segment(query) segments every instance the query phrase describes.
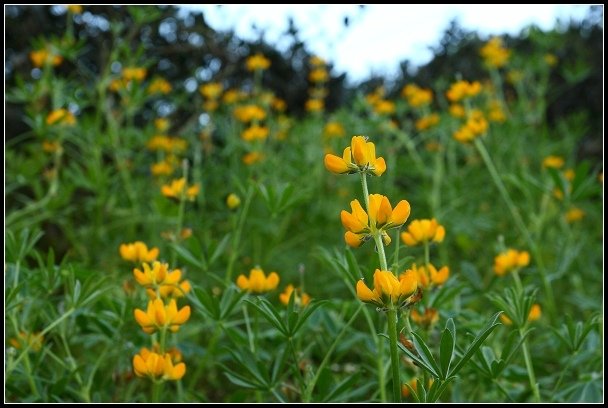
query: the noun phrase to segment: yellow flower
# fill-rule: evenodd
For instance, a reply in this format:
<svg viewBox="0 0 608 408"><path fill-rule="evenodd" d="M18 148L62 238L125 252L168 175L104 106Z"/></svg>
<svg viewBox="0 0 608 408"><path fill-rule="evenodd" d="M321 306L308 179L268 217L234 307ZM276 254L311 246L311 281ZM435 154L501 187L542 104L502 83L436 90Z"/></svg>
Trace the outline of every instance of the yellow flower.
<svg viewBox="0 0 608 408"><path fill-rule="evenodd" d="M120 255L124 260L137 263L144 262L150 262L154 261L158 258L159 254L159 249L155 247L149 249L145 243L140 241L135 241L137 242L126 244L121 244L119 248Z"/></svg>
<svg viewBox="0 0 608 408"><path fill-rule="evenodd" d="M152 267L147 263L143 262L143 271L137 268L134 269L133 272L135 279L138 283L147 289L151 290L147 292L154 300L156 297L156 289L161 297L170 297L168 296L181 297L192 289L189 282L185 281L180 284L181 276L181 270L178 269L170 271L167 263L153 262Z"/></svg>
<svg viewBox="0 0 608 408"><path fill-rule="evenodd" d="M463 106L459 104L451 104L449 108L449 112L451 116L458 118L463 118L466 114L465 110Z"/></svg>
<svg viewBox="0 0 608 408"><path fill-rule="evenodd" d="M416 267L418 266L414 263L411 268L405 271L414 273L417 277L419 286L426 288L432 285L440 286L446 282L449 277L449 266L444 266L438 270L435 267L435 266L429 263L425 266Z"/></svg>
<svg viewBox="0 0 608 408"><path fill-rule="evenodd" d="M225 92L222 99L224 103L229 104L233 104L245 98L247 96L242 91L233 89L229 89L229 90Z"/></svg>
<svg viewBox="0 0 608 408"><path fill-rule="evenodd" d="M466 143L470 142L479 136L483 135L487 130L488 126L488 122L484 117L482 112L478 110L473 110L469 115L467 120L460 129L454 132L453 137L456 140L462 143Z"/></svg>
<svg viewBox="0 0 608 408"><path fill-rule="evenodd" d="M558 62L558 58L553 54L552 53L548 53L544 55L544 61L551 67L555 66Z"/></svg>
<svg viewBox="0 0 608 408"><path fill-rule="evenodd" d="M171 92L172 88L171 84L166 80L163 78L155 78L149 85L147 90L148 94L157 94L155 93L165 94L165 95Z"/></svg>
<svg viewBox="0 0 608 408"><path fill-rule="evenodd" d="M436 152L441 151L442 147L442 146L439 142L435 141L428 141L425 145L425 149L430 152Z"/></svg>
<svg viewBox="0 0 608 408"><path fill-rule="evenodd" d="M44 336L39 332L32 333L28 333L21 331L17 336L10 339L9 342L14 348L19 349L25 348L29 346L29 350L36 352L40 351L41 348L44 341Z"/></svg>
<svg viewBox="0 0 608 408"><path fill-rule="evenodd" d="M565 179L569 181L573 181L576 175L575 171L572 169L565 169L563 173Z"/></svg>
<svg viewBox="0 0 608 408"><path fill-rule="evenodd" d="M49 125L56 125L54 124L61 125L72 126L76 124L76 119L74 115L66 109L62 108L61 109L57 109L49 113L46 119L46 124Z"/></svg>
<svg viewBox="0 0 608 408"><path fill-rule="evenodd" d="M240 205L241 201L238 195L232 193L231 192L226 199L226 204L230 210L235 209Z"/></svg>
<svg viewBox="0 0 608 408"><path fill-rule="evenodd" d="M382 99L382 100L377 101L374 105L374 112L375 112L380 115L389 115L395 112L395 103L391 101Z"/></svg>
<svg viewBox="0 0 608 408"><path fill-rule="evenodd" d="M411 313L411 317L414 322L420 325L429 326L435 324L439 319L439 315L437 309L431 308L425 308L424 314L420 314L417 309L412 309Z"/></svg>
<svg viewBox="0 0 608 408"><path fill-rule="evenodd" d="M401 200L394 209L392 207L387 197L379 194L369 194L369 214L365 212L358 200L354 200L350 202L352 213L343 210L340 215L342 223L347 230L344 236L346 243L352 247L358 247L366 241L373 237L375 233L380 232L385 245L389 245L391 241L385 230L399 227L405 223L410 213L410 204L405 200Z"/></svg>
<svg viewBox="0 0 608 408"><path fill-rule="evenodd" d="M373 276L374 284L374 289L372 290L366 285L362 279L357 282L356 287L357 296L361 301L374 304L379 307L395 306L402 307L408 297L416 291L418 283L417 278L413 273L409 272L403 273L399 279L390 271L384 271L376 269Z"/></svg>
<svg viewBox="0 0 608 408"><path fill-rule="evenodd" d="M61 149L61 145L58 141L54 141L44 140L42 143L42 150L47 153L53 153L60 150Z"/></svg>
<svg viewBox="0 0 608 408"><path fill-rule="evenodd" d="M163 160L163 161L156 163L152 164L151 167L151 172L154 176L169 175L173 174L173 173L175 169L173 163L167 160Z"/></svg>
<svg viewBox="0 0 608 408"><path fill-rule="evenodd" d="M324 68L315 68L310 72L309 77L310 82L321 83L328 81L329 75L326 69Z"/></svg>
<svg viewBox="0 0 608 408"><path fill-rule="evenodd" d="M502 108L500 101L496 100L492 100L489 105L488 118L493 122L497 122L501 123L505 121L506 120L506 116Z"/></svg>
<svg viewBox="0 0 608 408"><path fill-rule="evenodd" d="M187 186L185 178L182 177L178 179L172 180L171 184L163 185L161 189L161 193L166 197L171 198L178 200L181 200L182 196L186 197L189 201L194 201L200 190L200 186L198 184Z"/></svg>
<svg viewBox="0 0 608 408"><path fill-rule="evenodd" d="M248 71L262 71L267 69L271 66L271 61L263 56L260 52L254 55L247 58L246 63L246 67Z"/></svg>
<svg viewBox="0 0 608 408"><path fill-rule="evenodd" d="M127 81L131 81L140 82L144 80L147 74L146 68L140 67L125 67L122 71L122 78Z"/></svg>
<svg viewBox="0 0 608 408"><path fill-rule="evenodd" d="M60 65L64 58L47 49L40 49L30 52L29 56L34 66L40 68L48 64L54 66Z"/></svg>
<svg viewBox="0 0 608 408"><path fill-rule="evenodd" d="M206 98L211 100L215 100L219 98L223 90L223 85L219 83L215 82L209 82L211 83L204 84L199 87L200 94Z"/></svg>
<svg viewBox="0 0 608 408"><path fill-rule="evenodd" d="M450 102L457 102L465 98L472 97L478 94L481 90L481 84L477 81L471 83L467 81L462 80L456 82L452 84L446 94L446 95Z"/></svg>
<svg viewBox="0 0 608 408"><path fill-rule="evenodd" d="M275 272L271 272L267 278L262 269L258 267L250 270L249 278L242 274L237 279L236 284L240 289L256 293L264 293L276 289L280 280L279 275Z"/></svg>
<svg viewBox="0 0 608 408"><path fill-rule="evenodd" d="M530 254L526 251L519 251L512 249L508 249L508 250L496 256L494 262L494 272L499 276L503 276L512 270L518 269L528 265L530 261Z"/></svg>
<svg viewBox="0 0 608 408"><path fill-rule="evenodd" d="M485 62L487 66L498 68L503 67L507 63L510 56L510 50L504 48L502 43L502 39L498 37L493 37L481 48L480 53Z"/></svg>
<svg viewBox="0 0 608 408"><path fill-rule="evenodd" d="M585 215L585 212L581 209L576 207L572 207L574 208L569 209L565 215L565 218L568 223L571 223L579 221L583 219Z"/></svg>
<svg viewBox="0 0 608 408"><path fill-rule="evenodd" d="M182 152L186 149L188 144L186 140L180 138L174 137L170 137L163 135L155 135L149 140L147 144L147 148L153 151L162 150L171 153L178 153Z"/></svg>
<svg viewBox="0 0 608 408"><path fill-rule="evenodd" d="M433 113L422 117L415 122L415 125L416 129L422 131L430 128L437 125L439 123L440 119L439 115L437 113Z"/></svg>
<svg viewBox="0 0 608 408"><path fill-rule="evenodd" d="M168 329L174 332L178 331L181 325L185 323L189 319L191 311L190 306L185 306L178 310L176 300L172 298L166 306L161 299L156 299L148 301L148 306L146 311L135 309L134 316L137 322L146 333L151 334L158 330Z"/></svg>
<svg viewBox="0 0 608 408"><path fill-rule="evenodd" d="M160 132L164 132L168 130L170 126L170 122L169 119L165 118L158 118L154 120L154 128Z"/></svg>
<svg viewBox="0 0 608 408"><path fill-rule="evenodd" d="M321 99L308 99L305 104L305 109L309 112L319 112L323 110L324 108L324 101Z"/></svg>
<svg viewBox="0 0 608 408"><path fill-rule="evenodd" d="M246 141L263 140L267 138L269 133L269 129L265 126L253 125L243 131L241 135L241 138Z"/></svg>
<svg viewBox="0 0 608 408"><path fill-rule="evenodd" d="M341 137L345 135L345 131L342 125L338 122L329 122L325 125L323 133L327 137Z"/></svg>
<svg viewBox="0 0 608 408"><path fill-rule="evenodd" d="M310 56L309 62L311 65L315 67L322 66L326 65L326 61L321 58L317 56L312 56L311 58Z"/></svg>
<svg viewBox="0 0 608 408"><path fill-rule="evenodd" d="M541 308L539 304L533 304L530 309L527 320L530 322L534 321L539 320L542 314L542 312ZM512 320L504 313L503 312L500 316L500 320L506 325L512 325Z"/></svg>
<svg viewBox="0 0 608 408"><path fill-rule="evenodd" d="M404 243L409 246L413 246L432 241L434 242L441 243L445 236L445 228L436 221L438 220L434 219L421 219L413 220L409 225L406 232L401 233L401 238Z"/></svg>
<svg viewBox="0 0 608 408"><path fill-rule="evenodd" d="M80 14L83 12L83 8L82 5L67 5L66 7L69 13L76 14Z"/></svg>
<svg viewBox="0 0 608 408"><path fill-rule="evenodd" d="M263 160L265 157L263 153L259 152L250 152L246 154L245 154L242 158L243 163L247 165L252 165Z"/></svg>
<svg viewBox="0 0 608 408"><path fill-rule="evenodd" d="M237 107L234 109L233 114L236 119L244 123L248 123L252 121L263 121L266 117L266 113L264 109L257 105L250 104Z"/></svg>
<svg viewBox="0 0 608 408"><path fill-rule="evenodd" d="M279 112L283 112L287 108L287 104L286 101L280 98L274 97L272 100L271 104L272 108Z"/></svg>
<svg viewBox="0 0 608 408"><path fill-rule="evenodd" d="M371 142L367 142L365 136L353 136L350 147L345 148L342 158L332 154L326 154L324 161L325 167L331 172L337 174L351 174L359 172L364 172L372 174L376 176L381 176L386 170L386 164L384 158L380 157L376 158L375 149L375 145Z"/></svg>
<svg viewBox="0 0 608 408"><path fill-rule="evenodd" d="M431 103L433 98L433 92L429 89L425 89L421 88L414 84L408 84L403 88L402 92L402 96L404 96L412 107L418 107L425 106Z"/></svg>
<svg viewBox="0 0 608 408"><path fill-rule="evenodd" d="M558 169L564 166L565 162L565 161L562 157L553 155L552 155L545 157L542 163L543 168L553 168Z"/></svg>
<svg viewBox="0 0 608 408"><path fill-rule="evenodd" d="M165 353L164 356L150 351L146 348L142 348L139 354L135 355L133 359L133 366L135 374L140 377L149 377L155 380L179 380L185 375L186 369L185 363L181 362L175 365L170 353Z"/></svg>
<svg viewBox="0 0 608 408"><path fill-rule="evenodd" d="M309 295L302 292L300 288L295 289L293 285L289 284L285 289L284 292L279 295L279 299L283 305L288 305L292 294L295 294L294 304L300 306L305 306L309 304L311 299Z"/></svg>

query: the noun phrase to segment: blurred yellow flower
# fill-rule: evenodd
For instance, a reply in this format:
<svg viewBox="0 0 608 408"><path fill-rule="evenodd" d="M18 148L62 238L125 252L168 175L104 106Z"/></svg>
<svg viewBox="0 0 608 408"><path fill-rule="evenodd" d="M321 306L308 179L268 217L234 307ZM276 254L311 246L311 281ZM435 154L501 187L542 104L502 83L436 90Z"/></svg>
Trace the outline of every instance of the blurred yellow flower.
<svg viewBox="0 0 608 408"><path fill-rule="evenodd" d="M467 121L456 131L453 134L453 138L458 141L462 143L468 143L472 141L477 137L485 134L489 126L487 121L484 117L482 112L478 110L474 110L469 113Z"/></svg>
<svg viewBox="0 0 608 408"><path fill-rule="evenodd" d="M160 132L164 132L168 130L170 126L170 122L169 119L165 118L156 118L154 121L154 126L156 130Z"/></svg>
<svg viewBox="0 0 608 408"><path fill-rule="evenodd" d="M342 137L345 135L345 131L342 125L338 122L328 122L325 126L323 132L323 134L327 137Z"/></svg>
<svg viewBox="0 0 608 408"><path fill-rule="evenodd" d="M226 199L226 205L227 205L229 209L235 209L240 205L241 201L238 195L232 193L231 192Z"/></svg>
<svg viewBox="0 0 608 408"><path fill-rule="evenodd" d="M144 80L147 74L147 69L142 67L124 67L122 71L122 78L127 81L131 81L140 82Z"/></svg>
<svg viewBox="0 0 608 408"><path fill-rule="evenodd" d="M158 258L159 254L159 249L155 247L149 249L145 243L141 241L137 241L132 243L122 244L120 245L119 250L120 255L124 260L137 263L144 262L150 262L154 261Z"/></svg>
<svg viewBox="0 0 608 408"><path fill-rule="evenodd" d="M175 137L171 137L164 135L155 135L149 140L147 144L147 148L153 151L162 150L171 153L171 152L176 153L182 152L186 150L188 144L186 140L181 138Z"/></svg>
<svg viewBox="0 0 608 408"><path fill-rule="evenodd" d="M544 55L544 61L551 67L555 66L558 62L558 58L553 54L552 53L548 53Z"/></svg>
<svg viewBox="0 0 608 408"><path fill-rule="evenodd" d="M582 209L575 207L573 207L566 212L565 217L566 221L569 223L573 223L579 221L583 219L585 215L585 213Z"/></svg>
<svg viewBox="0 0 608 408"><path fill-rule="evenodd" d="M253 125L242 131L241 138L246 141L263 140L267 138L269 133L269 129L265 126Z"/></svg>
<svg viewBox="0 0 608 408"><path fill-rule="evenodd" d="M316 68L311 71L309 75L309 79L311 82L320 83L326 82L329 78L329 74L325 68Z"/></svg>
<svg viewBox="0 0 608 408"><path fill-rule="evenodd" d="M401 238L404 243L409 246L414 246L422 244L426 242L434 242L441 243L445 236L445 230L444 226L440 225L435 218L431 219L417 219L412 221L409 225L406 231L401 234Z"/></svg>
<svg viewBox="0 0 608 408"><path fill-rule="evenodd" d="M67 11L73 14L80 14L83 12L83 8L82 5L67 5L66 7Z"/></svg>
<svg viewBox="0 0 608 408"><path fill-rule="evenodd" d="M472 97L480 93L482 88L480 82L476 81L472 82L462 80L456 82L452 84L446 94L446 95L450 102L457 102L465 98Z"/></svg>
<svg viewBox="0 0 608 408"><path fill-rule="evenodd" d="M324 108L324 101L321 99L308 99L305 104L305 109L309 112L319 112L323 110Z"/></svg>
<svg viewBox="0 0 608 408"><path fill-rule="evenodd" d="M233 112L234 117L238 120L244 123L248 123L252 121L261 121L266 118L266 114L265 110L261 107L257 105L250 104L236 107Z"/></svg>
<svg viewBox="0 0 608 408"><path fill-rule="evenodd" d="M149 85L147 90L148 94L157 94L155 93L165 94L165 95L171 92L172 88L171 84L165 79L163 78L155 78Z"/></svg>
<svg viewBox="0 0 608 408"><path fill-rule="evenodd" d="M540 319L542 315L542 311L540 305L538 304L533 304L530 309L527 320L528 320L528 322L536 321ZM511 319L504 313L503 312L500 316L500 320L506 325L512 325L513 323Z"/></svg>
<svg viewBox="0 0 608 408"><path fill-rule="evenodd" d="M439 286L443 284L448 280L450 273L448 266L444 266L437 270L435 266L430 263L419 267L414 263L411 268L406 270L406 273L410 272L414 273L417 278L419 287L427 288L432 285L436 285Z"/></svg>
<svg viewBox="0 0 608 408"><path fill-rule="evenodd" d="M211 82L202 85L198 88L201 95L210 100L216 100L220 97L223 90L223 84L215 82Z"/></svg>
<svg viewBox="0 0 608 408"><path fill-rule="evenodd" d="M407 298L416 291L418 284L417 277L412 272L407 272L401 275L399 279L390 271L384 271L376 269L373 276L374 284L374 289L372 290L364 283L363 279L357 281L356 288L356 292L357 296L361 301L374 304L379 307L386 307L395 306L400 307L406 302Z"/></svg>
<svg viewBox="0 0 608 408"><path fill-rule="evenodd" d="M54 141L44 140L42 143L42 150L47 153L53 153L60 150L61 149L61 145L58 141Z"/></svg>
<svg viewBox="0 0 608 408"><path fill-rule="evenodd" d="M508 61L511 51L503 47L502 39L498 37L493 37L481 48L480 53L486 64L491 67L499 68L504 66Z"/></svg>
<svg viewBox="0 0 608 408"><path fill-rule="evenodd" d="M360 172L364 172L372 174L376 176L381 176L386 170L386 164L383 157L376 158L374 143L368 142L366 137L362 136L353 136L351 140L351 146L344 149L342 158L332 154L326 154L324 161L325 167L331 172L335 174L351 174Z"/></svg>
<svg viewBox="0 0 608 408"><path fill-rule="evenodd" d="M52 111L47 115L46 122L47 125L56 125L54 124L61 125L72 126L76 124L76 118L71 112L64 108L60 108Z"/></svg>
<svg viewBox="0 0 608 408"><path fill-rule="evenodd" d="M429 326L434 324L438 322L439 318L439 314L436 308L425 308L424 312L423 314L419 313L415 308L411 310L410 318L416 323L423 326Z"/></svg>
<svg viewBox="0 0 608 408"><path fill-rule="evenodd" d="M312 56L311 58L310 56L309 62L311 65L315 67L322 66L326 65L326 64L325 60L317 56Z"/></svg>
<svg viewBox="0 0 608 408"><path fill-rule="evenodd" d="M236 284L240 289L256 293L264 293L276 289L280 280L279 275L275 272L270 272L267 278L262 269L258 267L250 269L249 278L242 274L237 278Z"/></svg>
<svg viewBox="0 0 608 408"><path fill-rule="evenodd" d="M35 50L30 52L29 56L31 61L34 66L40 68L48 64L49 65L56 66L60 65L64 58L45 48L43 49Z"/></svg>
<svg viewBox="0 0 608 408"><path fill-rule="evenodd" d="M543 168L553 168L558 169L564 166L565 162L565 161L562 157L553 155L552 155L545 157L542 163Z"/></svg>
<svg viewBox="0 0 608 408"><path fill-rule="evenodd" d="M440 119L439 115L437 113L433 113L422 117L415 122L415 126L417 130L421 131L426 130L437 125L439 123Z"/></svg>
<svg viewBox="0 0 608 408"><path fill-rule="evenodd" d="M172 174L175 170L175 168L174 163L168 160L163 160L163 161L155 163L151 165L151 171L152 175L156 176L160 176L164 175L167 176Z"/></svg>
<svg viewBox="0 0 608 408"><path fill-rule="evenodd" d="M248 71L262 71L267 69L271 66L271 61L265 57L260 53L254 55L247 58L246 63L246 67Z"/></svg>
<svg viewBox="0 0 608 408"><path fill-rule="evenodd" d="M162 186L161 191L162 195L169 198L180 200L184 197L193 202L200 190L200 186L196 184L189 186L186 184L186 180L182 176L182 178L172 180L170 184Z"/></svg>
<svg viewBox="0 0 608 408"><path fill-rule="evenodd" d="M288 284L284 291L279 295L279 299L282 304L288 305L292 294L295 296L294 300L294 304L298 306L306 306L310 303L311 297L307 294L302 292L300 288L295 289L292 284Z"/></svg>
<svg viewBox="0 0 608 408"><path fill-rule="evenodd" d="M242 158L243 163L247 165L252 165L263 160L265 158L264 154L260 152L254 151L255 152L250 152L244 155Z"/></svg>
<svg viewBox="0 0 608 408"><path fill-rule="evenodd" d="M499 276L503 276L510 271L515 270L528 265L530 261L530 254L526 251L519 251L512 249L508 249L495 257L494 262L494 272Z"/></svg>
<svg viewBox="0 0 608 408"><path fill-rule="evenodd" d="M380 115L389 115L395 112L395 103L391 101L382 99L376 102L373 106L374 106L374 112Z"/></svg>
<svg viewBox="0 0 608 408"><path fill-rule="evenodd" d="M431 90L427 89L421 88L414 84L408 84L403 88L402 92L402 96L404 96L412 107L418 107L425 106L431 103L433 98L433 94Z"/></svg>
<svg viewBox="0 0 608 408"><path fill-rule="evenodd" d="M463 106L459 104L451 104L449 107L449 111L450 115L457 118L461 118L465 117L466 113L466 112Z"/></svg>
<svg viewBox="0 0 608 408"><path fill-rule="evenodd" d="M44 336L39 332L29 333L22 331L16 337L10 338L9 342L14 348L19 349L23 349L29 347L29 351L37 352L41 350L44 340Z"/></svg>
<svg viewBox="0 0 608 408"><path fill-rule="evenodd" d="M185 375L186 369L185 363L181 362L175 365L172 357L170 353L166 353L162 355L150 351L146 348L142 348L139 354L135 355L133 359L133 366L135 374L140 377L149 377L154 380L179 380Z"/></svg>
<svg viewBox="0 0 608 408"><path fill-rule="evenodd" d="M181 297L189 292L191 288L188 281L180 282L182 273L180 269L170 270L168 264L159 262L153 262L152 266L145 262L142 266L143 271L137 268L133 269L133 274L137 283L147 289L150 296L154 300L157 296L157 292L162 297Z"/></svg>

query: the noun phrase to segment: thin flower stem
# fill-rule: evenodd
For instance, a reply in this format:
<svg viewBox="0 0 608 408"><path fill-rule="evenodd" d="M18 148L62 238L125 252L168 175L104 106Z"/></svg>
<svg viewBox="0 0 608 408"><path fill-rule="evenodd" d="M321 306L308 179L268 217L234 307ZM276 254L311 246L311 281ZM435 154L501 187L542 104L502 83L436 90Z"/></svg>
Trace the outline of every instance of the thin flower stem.
<svg viewBox="0 0 608 408"><path fill-rule="evenodd" d="M246 220L250 205L254 195L255 191L253 187L249 186L243 207L241 211L240 216L237 223L237 227L233 234L233 238L231 246L231 250L227 268L226 273L226 284L229 284L231 282L234 265L239 254L238 247L240 240L245 221Z"/></svg>
<svg viewBox="0 0 608 408"><path fill-rule="evenodd" d="M401 386L399 368L399 359L397 341L397 310L393 305L387 312L389 341L390 348L391 366L393 385L393 402L401 402Z"/></svg>
<svg viewBox="0 0 608 408"><path fill-rule="evenodd" d="M154 403L158 403L160 400L161 382L159 381L154 380L152 388L152 402Z"/></svg>
<svg viewBox="0 0 608 408"><path fill-rule="evenodd" d="M425 265L429 265L430 263L430 245L427 239L424 242L424 255Z"/></svg>
<svg viewBox="0 0 608 408"><path fill-rule="evenodd" d="M380 232L379 232L373 235L378 254L381 270L386 271L388 271L388 269L384 246Z"/></svg>
<svg viewBox="0 0 608 408"><path fill-rule="evenodd" d="M369 196L367 182L367 176L365 172L361 172L360 175L363 194L364 198L365 206L366 211L369 213Z"/></svg>
<svg viewBox="0 0 608 408"><path fill-rule="evenodd" d="M30 362L29 355L26 354L24 358L24 364L30 387L33 394L36 398L39 397L39 393L32 373L31 363Z"/></svg>
<svg viewBox="0 0 608 408"><path fill-rule="evenodd" d="M522 348L527 371L531 388L534 398L535 402L540 403L541 399L537 382L536 382L534 370L529 352L526 338L524 338L525 334L524 329L520 327L519 331L520 337L523 339L522 344Z"/></svg>
<svg viewBox="0 0 608 408"><path fill-rule="evenodd" d="M543 288L546 296L548 313L552 319L555 317L555 303L553 291L550 281L549 281L540 250L527 228L520 213L510 197L486 148L480 139L476 138L474 141L475 146L480 154L493 180L506 204L517 227L525 239L533 254L543 284Z"/></svg>

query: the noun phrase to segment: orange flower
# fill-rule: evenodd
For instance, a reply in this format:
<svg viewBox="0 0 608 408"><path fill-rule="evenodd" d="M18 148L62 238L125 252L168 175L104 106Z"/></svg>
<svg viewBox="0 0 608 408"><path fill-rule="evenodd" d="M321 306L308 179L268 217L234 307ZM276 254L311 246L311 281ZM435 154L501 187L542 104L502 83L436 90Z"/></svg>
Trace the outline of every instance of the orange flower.
<svg viewBox="0 0 608 408"><path fill-rule="evenodd" d="M401 233L401 238L404 243L409 246L413 246L432 241L438 243L442 242L445 236L445 228L436 221L438 220L434 219L423 219L413 220L409 225L406 232Z"/></svg>
<svg viewBox="0 0 608 408"><path fill-rule="evenodd" d="M380 157L376 158L374 143L368 142L364 136L353 136L351 140L351 146L344 149L342 158L332 154L326 154L324 161L325 167L331 172L337 174L351 174L360 172L364 172L372 174L376 176L381 176L386 170L386 164L384 158Z"/></svg>
<svg viewBox="0 0 608 408"><path fill-rule="evenodd" d="M519 251L512 249L508 249L508 250L496 256L494 262L494 272L499 276L503 276L512 270L518 269L528 265L530 261L530 254L526 251Z"/></svg>
<svg viewBox="0 0 608 408"><path fill-rule="evenodd" d="M405 302L407 298L415 292L417 288L418 282L417 278L413 272L409 271L401 275L399 279L390 271L384 271L376 269L373 276L374 284L374 289L372 290L361 280L357 281L356 288L357 297L363 302L375 304L380 307L391 306L389 305L400 306Z"/></svg>
<svg viewBox="0 0 608 408"><path fill-rule="evenodd" d="M166 306L161 299L158 299L148 301L148 306L146 311L135 309L134 316L137 322L147 334L151 334L158 330L166 329L167 328L173 332L178 331L180 326L189 319L191 312L190 306L186 306L178 310L176 300L172 298Z"/></svg>
<svg viewBox="0 0 608 408"><path fill-rule="evenodd" d="M122 258L127 261L139 263L140 262L149 262L154 261L158 258L159 254L159 249L155 247L148 250L147 246L144 242L140 241L135 241L137 242L126 244L120 244L119 251Z"/></svg>
<svg viewBox="0 0 608 408"><path fill-rule="evenodd" d="M280 280L279 275L275 272L271 272L267 278L262 269L258 267L250 270L249 278L242 274L238 277L236 282L238 287L243 290L256 293L264 293L276 289Z"/></svg>
<svg viewBox="0 0 608 408"><path fill-rule="evenodd" d="M283 305L288 305L292 294L295 294L294 304L300 306L304 306L308 305L311 299L309 295L302 292L300 288L294 289L294 285L290 284L285 288L284 292L279 295L279 299Z"/></svg>
<svg viewBox="0 0 608 408"><path fill-rule="evenodd" d="M139 354L135 355L133 359L133 366L135 374L140 377L148 376L153 379L170 380L179 380L185 375L186 369L185 363L181 362L175 365L174 364L171 353L166 353L163 355L152 352L146 348L142 348Z"/></svg>

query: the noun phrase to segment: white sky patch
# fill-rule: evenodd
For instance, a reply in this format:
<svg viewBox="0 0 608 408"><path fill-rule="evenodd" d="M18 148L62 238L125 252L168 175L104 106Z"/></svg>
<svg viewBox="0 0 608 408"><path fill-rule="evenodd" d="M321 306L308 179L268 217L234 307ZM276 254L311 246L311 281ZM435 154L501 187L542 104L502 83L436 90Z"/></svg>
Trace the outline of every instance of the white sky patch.
<svg viewBox="0 0 608 408"><path fill-rule="evenodd" d="M283 5L195 5L183 6L190 9L203 11L207 23L213 28L221 31L233 29L239 37L255 41L263 31L265 40L283 50L287 48L289 39L283 36L288 27L288 17L292 17L299 33L299 38L305 43L309 50L334 64L335 73L347 72L351 81L360 81L372 73L392 74L396 72L400 61L408 59L416 66L430 61L432 54L429 47L437 45L450 20L457 19L462 27L468 30L476 30L483 36L506 33L516 35L525 27L533 24L545 30L553 28L558 18L565 23L571 19L580 20L586 15L588 6L580 5L370 5L362 9L356 5ZM345 17L349 18L349 26L345 27L343 23Z"/></svg>

